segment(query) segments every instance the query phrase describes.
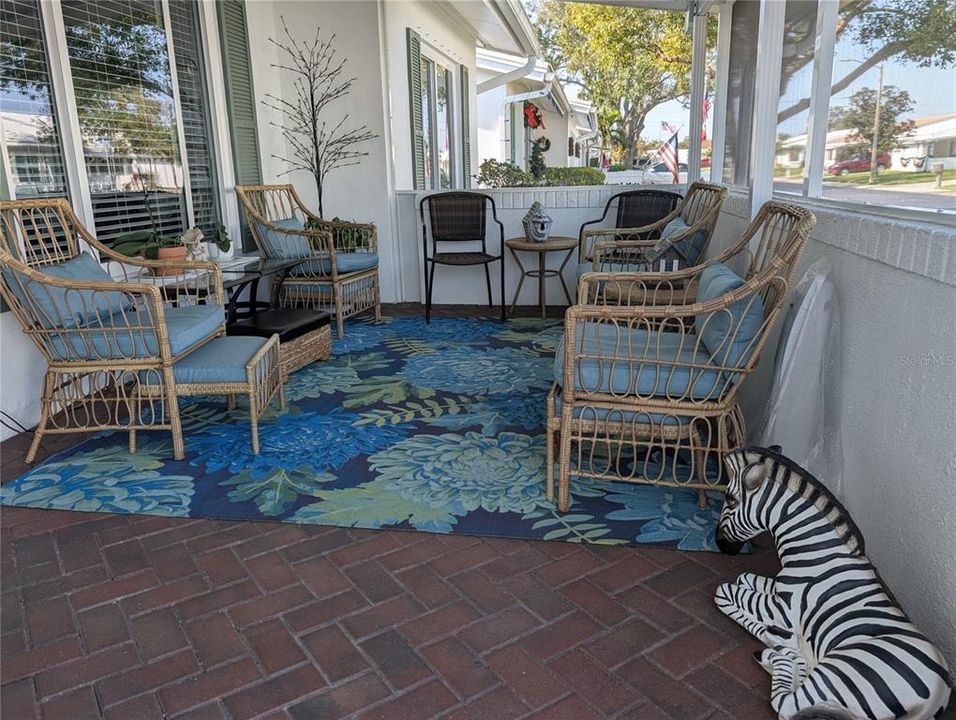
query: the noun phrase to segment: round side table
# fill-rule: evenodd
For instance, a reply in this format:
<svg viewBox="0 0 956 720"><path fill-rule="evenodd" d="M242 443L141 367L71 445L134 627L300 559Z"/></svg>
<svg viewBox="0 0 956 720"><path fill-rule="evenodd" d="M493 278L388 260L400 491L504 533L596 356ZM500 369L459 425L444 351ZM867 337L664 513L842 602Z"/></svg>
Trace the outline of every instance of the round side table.
<svg viewBox="0 0 956 720"><path fill-rule="evenodd" d="M510 309L513 314L525 277L536 277L538 281L539 304L542 318L546 318L545 285L545 277L558 277L569 304L572 304L571 296L563 277L563 271L578 246L578 238L562 236L551 236L546 241L538 242L529 241L525 237L511 238L505 242L520 270L521 274ZM546 256L548 252L568 251L558 270L546 269ZM525 252L534 252L539 255L538 269L526 269L518 255L518 251Z"/></svg>

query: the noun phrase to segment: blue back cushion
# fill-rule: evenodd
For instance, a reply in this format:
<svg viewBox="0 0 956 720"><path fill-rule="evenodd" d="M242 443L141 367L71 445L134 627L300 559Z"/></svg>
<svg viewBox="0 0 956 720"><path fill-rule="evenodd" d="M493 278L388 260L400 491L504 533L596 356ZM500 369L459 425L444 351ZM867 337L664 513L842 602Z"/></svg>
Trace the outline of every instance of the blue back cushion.
<svg viewBox="0 0 956 720"><path fill-rule="evenodd" d="M695 319L696 332L716 363L724 366L739 367L745 365L752 353L755 339L761 328L764 318L762 299L756 294L741 299L727 308L708 314L697 315ZM701 304L716 299L743 286L745 281L724 264L717 263L705 269L701 275L697 299Z"/></svg>
<svg viewBox="0 0 956 720"><path fill-rule="evenodd" d="M271 229L262 223L258 223L258 233L268 257L275 258L300 258L308 257L312 254L307 237L296 235L288 235L279 231ZM303 223L295 217L272 220L272 224L284 229L302 231Z"/></svg>
<svg viewBox="0 0 956 720"><path fill-rule="evenodd" d="M661 232L661 241L658 245L659 252L654 257L650 258L651 262L667 257L669 251L678 253L675 258L672 254L670 259L680 259L683 266L691 266L699 264L707 237L707 230L702 228L690 235L672 244L672 239L688 230L689 226L678 216L666 225Z"/></svg>
<svg viewBox="0 0 956 720"><path fill-rule="evenodd" d="M35 308L38 312L37 320L44 327L73 328L107 318L121 310L128 310L133 306L129 296L121 292L77 290L49 285L27 279L11 269L4 268L7 279L19 300L29 308ZM59 279L102 282L115 282L89 252L83 252L73 258L57 264L35 268L45 275ZM12 280L16 274L19 280Z"/></svg>

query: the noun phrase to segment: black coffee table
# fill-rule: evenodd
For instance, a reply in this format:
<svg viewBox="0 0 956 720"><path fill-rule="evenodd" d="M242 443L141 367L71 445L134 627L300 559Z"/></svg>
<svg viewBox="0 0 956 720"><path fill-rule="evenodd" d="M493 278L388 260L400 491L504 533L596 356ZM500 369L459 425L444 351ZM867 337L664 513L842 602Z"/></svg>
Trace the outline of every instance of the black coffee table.
<svg viewBox="0 0 956 720"><path fill-rule="evenodd" d="M301 263L302 259L283 259L249 258L248 261L221 266L223 287L227 294L227 304L226 313L227 325L231 325L240 320L249 318L264 310L277 310L279 293L282 285L292 269ZM269 302L258 300L258 282L265 277L271 277L272 284ZM249 287L249 300L239 300L243 290Z"/></svg>

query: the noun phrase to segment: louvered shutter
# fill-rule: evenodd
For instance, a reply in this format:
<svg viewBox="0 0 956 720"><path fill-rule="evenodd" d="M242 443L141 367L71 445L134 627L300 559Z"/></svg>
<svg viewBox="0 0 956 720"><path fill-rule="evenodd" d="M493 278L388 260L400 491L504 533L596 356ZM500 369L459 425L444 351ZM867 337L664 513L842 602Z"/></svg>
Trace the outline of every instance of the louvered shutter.
<svg viewBox="0 0 956 720"><path fill-rule="evenodd" d="M407 45L409 88L412 154L414 190L425 190L425 166L423 112L421 66L421 40L419 35L410 28L407 28Z"/></svg>
<svg viewBox="0 0 956 720"><path fill-rule="evenodd" d="M211 122L208 105L208 89L202 45L199 33L199 4L193 0L169 0L170 18L178 80L183 132L188 163L194 219L194 223L211 241L222 218L218 198L218 185Z"/></svg>
<svg viewBox="0 0 956 720"><path fill-rule="evenodd" d="M217 5L229 118L236 181L237 185L254 185L262 182L255 99L249 49L246 10L244 0L220 0ZM253 250L256 246L242 218L243 250Z"/></svg>
<svg viewBox="0 0 956 720"><path fill-rule="evenodd" d="M470 74L467 66L461 64L460 71L462 130L462 163L464 187L470 189L472 180L471 173L471 146L470 142L471 134L470 109Z"/></svg>

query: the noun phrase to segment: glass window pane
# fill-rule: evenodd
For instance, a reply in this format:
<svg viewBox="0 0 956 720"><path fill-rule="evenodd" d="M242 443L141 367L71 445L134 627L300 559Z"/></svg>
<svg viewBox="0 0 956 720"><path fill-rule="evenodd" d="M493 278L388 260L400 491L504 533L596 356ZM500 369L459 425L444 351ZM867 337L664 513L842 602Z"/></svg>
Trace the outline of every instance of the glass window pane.
<svg viewBox="0 0 956 720"><path fill-rule="evenodd" d="M11 190L17 199L68 195L58 122L56 117L46 49L43 38L38 5L34 0L5 0L0 20L0 110L5 142L11 166L13 182Z"/></svg>
<svg viewBox="0 0 956 720"><path fill-rule="evenodd" d="M183 190L183 169L180 157L165 32L160 2L151 0L63 1L62 6L66 37L98 239L108 241L133 230L154 230L164 237L179 235L185 229L186 217Z"/></svg>
<svg viewBox="0 0 956 720"><path fill-rule="evenodd" d="M802 190L802 180L807 140L809 109L809 98L811 90L817 19L817 0L787 0L783 38L781 73L781 94L778 107L777 141L774 174L774 186L776 191L801 194Z"/></svg>
<svg viewBox="0 0 956 720"><path fill-rule="evenodd" d="M425 189L434 189L433 169L434 165L434 144L432 140L432 122L433 92L431 78L431 72L432 62L424 58L421 63L422 87L422 113L424 148L424 159Z"/></svg>
<svg viewBox="0 0 956 720"><path fill-rule="evenodd" d="M172 33L186 152L188 163L194 222L209 240L213 239L216 228L221 221L218 193L218 185L205 70L204 51L199 28L199 4L193 0L169 0L170 28Z"/></svg>
<svg viewBox="0 0 956 720"><path fill-rule="evenodd" d="M730 184L744 186L749 184L750 147L755 83L755 72L760 2L738 2L733 5L731 24L732 41L729 61L723 181Z"/></svg>
<svg viewBox="0 0 956 720"><path fill-rule="evenodd" d="M451 157L451 119L450 102L452 91L450 71L441 66L436 66L437 87L436 100L436 143L439 183L439 189L449 189L453 186L450 163Z"/></svg>
<svg viewBox="0 0 956 720"><path fill-rule="evenodd" d="M893 0L875 0L869 3L849 3L840 9L832 80L835 91L831 98L823 187L823 197L842 201L956 213L956 85L956 68L950 15L928 0L909 3L904 13Z"/></svg>

